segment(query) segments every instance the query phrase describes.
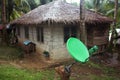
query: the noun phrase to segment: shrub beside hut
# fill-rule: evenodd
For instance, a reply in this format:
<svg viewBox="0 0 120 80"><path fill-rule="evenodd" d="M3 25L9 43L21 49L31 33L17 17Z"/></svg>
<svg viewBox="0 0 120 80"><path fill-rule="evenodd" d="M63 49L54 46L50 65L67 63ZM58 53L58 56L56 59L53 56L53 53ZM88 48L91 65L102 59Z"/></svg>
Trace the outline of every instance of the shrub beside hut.
<svg viewBox="0 0 120 80"><path fill-rule="evenodd" d="M4 25L0 24L0 44L2 44L3 36L3 26Z"/></svg>
<svg viewBox="0 0 120 80"><path fill-rule="evenodd" d="M66 59L70 58L70 57L66 49L66 42L69 37L75 37L80 39L80 31L79 24L80 20L79 13L80 15L79 7L73 5L59 0L58 1L54 1L44 5L42 5L31 11L19 18L10 23L11 26L15 25L17 35L20 43L22 43L27 40L29 40L36 44L36 50L38 53L42 51L43 52L47 51L50 55L50 58L55 60L58 59ZM94 46L94 45L98 45L99 46L99 50L98 53L104 52L106 49L108 43L109 35L109 30L112 20L100 14L89 10L85 10L85 23L87 35L87 46L88 48Z"/></svg>

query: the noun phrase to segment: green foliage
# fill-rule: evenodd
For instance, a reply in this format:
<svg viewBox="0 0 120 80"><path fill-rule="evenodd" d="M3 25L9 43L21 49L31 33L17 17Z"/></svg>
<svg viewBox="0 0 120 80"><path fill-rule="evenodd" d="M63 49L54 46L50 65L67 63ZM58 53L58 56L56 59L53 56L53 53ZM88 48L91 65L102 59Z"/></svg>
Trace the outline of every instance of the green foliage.
<svg viewBox="0 0 120 80"><path fill-rule="evenodd" d="M37 5L40 5L40 0L34 0Z"/></svg>
<svg viewBox="0 0 120 80"><path fill-rule="evenodd" d="M6 0L6 4L5 7L6 7L6 13L7 14L6 17L7 17L7 20L8 22L20 17L23 13L26 13L31 10L30 7L29 3L27 2L27 0ZM1 10L0 10L0 16L2 13L1 13ZM0 3L0 6L3 5ZM1 8L0 9L1 9ZM19 15L19 16L18 16Z"/></svg>
<svg viewBox="0 0 120 80"><path fill-rule="evenodd" d="M88 9L93 10L93 11L101 13L111 18L112 20L114 16L114 4L115 4L114 0L113 1L109 0L85 0L85 8ZM119 24L120 26L120 20L119 16L120 18L119 12L120 14L120 7L118 7L118 11L117 20L117 27L120 27ZM118 2L118 6L120 6L120 2Z"/></svg>
<svg viewBox="0 0 120 80"><path fill-rule="evenodd" d="M42 4L45 4L53 0L6 0L6 5L7 19L8 22L14 20L18 18L22 15L37 7ZM0 7L0 12L1 12L1 8ZM0 13L0 17L1 15L2 13ZM1 2L0 5L1 7Z"/></svg>
<svg viewBox="0 0 120 80"><path fill-rule="evenodd" d="M26 13L31 10L30 7L29 2L28 4L27 0L12 0L10 3L8 0L9 4L8 2L8 7L13 7L10 9L8 9L8 12L10 12L8 16L10 17L10 21L11 21L18 18L23 14ZM9 5L12 4L11 6ZM12 10L12 11L11 12L11 10Z"/></svg>
<svg viewBox="0 0 120 80"><path fill-rule="evenodd" d="M106 0L85 0L85 8L98 12L104 12L104 7L105 9L106 3L109 1Z"/></svg>
<svg viewBox="0 0 120 80"><path fill-rule="evenodd" d="M32 10L37 7L40 3L39 0L27 0L30 6L31 11Z"/></svg>
<svg viewBox="0 0 120 80"><path fill-rule="evenodd" d="M10 47L4 46L0 46L0 59L7 60L11 60L24 58L23 57L24 52L22 51L23 50L18 47L14 48L16 47Z"/></svg>
<svg viewBox="0 0 120 80"><path fill-rule="evenodd" d="M17 11L14 9L13 10L12 14L11 12L10 20L13 20L19 18L21 16L21 12Z"/></svg>
<svg viewBox="0 0 120 80"><path fill-rule="evenodd" d="M31 10L30 7L30 6L27 0L22 0L21 3L21 5L20 5L22 9L21 10L25 13L26 13Z"/></svg>
<svg viewBox="0 0 120 80"><path fill-rule="evenodd" d="M48 3L54 0L39 0L41 5Z"/></svg>

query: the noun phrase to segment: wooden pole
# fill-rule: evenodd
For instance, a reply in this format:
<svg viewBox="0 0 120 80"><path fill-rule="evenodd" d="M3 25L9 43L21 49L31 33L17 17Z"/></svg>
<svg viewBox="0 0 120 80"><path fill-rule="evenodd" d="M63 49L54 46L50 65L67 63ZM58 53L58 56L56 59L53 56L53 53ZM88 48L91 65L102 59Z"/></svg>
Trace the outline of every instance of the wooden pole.
<svg viewBox="0 0 120 80"><path fill-rule="evenodd" d="M84 0L80 0L80 38L82 42L86 45L87 45L87 33L85 25L85 13L84 4Z"/></svg>
<svg viewBox="0 0 120 80"><path fill-rule="evenodd" d="M6 18L6 0L2 0L2 22L3 28L3 32L2 37L3 35L2 40L2 42L5 46L7 44L7 40L6 37L7 37L5 28L6 26L6 21L7 23Z"/></svg>
<svg viewBox="0 0 120 80"><path fill-rule="evenodd" d="M5 25L6 23L6 8L5 4L6 0L2 0L2 24Z"/></svg>
<svg viewBox="0 0 120 80"><path fill-rule="evenodd" d="M70 78L71 72L67 72L65 69L65 66L58 66L60 67L55 67L55 71L60 75L60 80L69 80Z"/></svg>
<svg viewBox="0 0 120 80"><path fill-rule="evenodd" d="M110 49L115 47L115 45L113 43L115 35L117 35L116 30L116 26L117 18L118 6L118 0L113 1L115 2L114 9L114 16L113 21L114 19L113 23L112 28L111 40L110 38L109 47Z"/></svg>

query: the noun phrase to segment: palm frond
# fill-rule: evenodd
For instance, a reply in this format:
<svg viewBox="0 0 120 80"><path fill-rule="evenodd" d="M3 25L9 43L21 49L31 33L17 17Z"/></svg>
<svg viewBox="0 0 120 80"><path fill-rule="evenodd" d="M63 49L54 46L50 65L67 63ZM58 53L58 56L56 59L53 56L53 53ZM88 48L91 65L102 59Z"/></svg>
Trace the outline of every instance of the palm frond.
<svg viewBox="0 0 120 80"><path fill-rule="evenodd" d="M107 11L105 15L107 15L107 16L111 14L113 14L115 9L110 9L112 10Z"/></svg>

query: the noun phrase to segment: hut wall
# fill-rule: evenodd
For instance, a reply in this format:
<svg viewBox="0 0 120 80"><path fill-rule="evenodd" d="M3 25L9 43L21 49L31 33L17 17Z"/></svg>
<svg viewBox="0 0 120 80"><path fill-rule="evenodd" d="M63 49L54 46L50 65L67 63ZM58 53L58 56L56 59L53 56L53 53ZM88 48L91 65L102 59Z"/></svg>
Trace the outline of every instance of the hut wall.
<svg viewBox="0 0 120 80"><path fill-rule="evenodd" d="M52 37L53 35L52 39L53 43L52 42L53 46L53 49L51 50L52 54L51 52L51 57L54 59L67 59L72 57L68 54L68 52L66 48L66 44L64 42L64 32L63 28L64 30L63 25L55 25L53 26Z"/></svg>
<svg viewBox="0 0 120 80"><path fill-rule="evenodd" d="M22 43L26 40L30 40L36 44L36 48L37 52L41 54L45 51L48 51L50 54L50 58L55 59L64 59L71 58L70 54L69 56L67 49L66 51L66 43L64 41L64 25L60 25L54 24L48 26L47 24L45 25L41 25L39 26L38 24L38 27L43 27L43 30L44 42L41 42L37 41L37 35L36 26L32 25L33 26L29 26L29 39L26 39L25 36L24 26L20 26L20 31L21 31L19 39ZM88 48L89 48L95 45L98 45L99 49L98 53L106 49L106 46L108 42L109 28L108 29L109 25L106 25L106 26L101 34L101 31L98 30L101 30L97 28L100 28L96 26L91 28L92 27L87 28L88 39L88 43L87 44ZM77 32L79 38L79 29Z"/></svg>
<svg viewBox="0 0 120 80"><path fill-rule="evenodd" d="M22 41L24 38L24 31L23 26L20 26L20 37Z"/></svg>
<svg viewBox="0 0 120 80"><path fill-rule="evenodd" d="M18 37L20 42L23 44L24 41L27 40L29 40L36 44L36 49L37 53L38 53L42 54L44 51L48 51L50 54L50 58L55 60L58 59L58 60L61 59L67 59L72 57L68 54L68 53L66 49L66 47L64 41L64 32L63 32L64 30L63 25L49 25L51 26L45 25L41 25L42 28L43 26L43 32L44 40L43 44L42 42L38 42L37 39L37 35L36 26L32 25L33 26L29 26L29 37L30 38L26 39L25 36L24 26L20 26L20 32L21 30L20 35L20 37Z"/></svg>
<svg viewBox="0 0 120 80"><path fill-rule="evenodd" d="M89 46L93 45L93 27L88 26L87 29L87 46Z"/></svg>
<svg viewBox="0 0 120 80"><path fill-rule="evenodd" d="M64 41L64 27L68 27L68 28L73 26L74 27L78 28L75 30L77 30L76 35L76 37L80 37L79 30L79 24L77 25L72 26L74 25L53 25L53 29L52 27L53 31L51 32L53 37L52 38L53 44L52 42L53 46L52 45L53 49L51 50L52 54L51 52L51 57L54 59L67 59L71 58L71 57L68 52L66 48L66 43Z"/></svg>
<svg viewBox="0 0 120 80"><path fill-rule="evenodd" d="M35 42L36 40L37 42L36 35L36 28L32 26L30 26L29 29L29 39Z"/></svg>
<svg viewBox="0 0 120 80"><path fill-rule="evenodd" d="M96 45L100 48L99 49L97 53L101 53L105 51L107 48L109 36L109 29L110 25L108 24L101 24L97 25L91 25L93 26L89 25L87 26L88 28L87 32L88 36L88 48L92 47L92 46Z"/></svg>
<svg viewBox="0 0 120 80"><path fill-rule="evenodd" d="M34 29L35 34L34 32L34 39L36 40L32 41L36 44L36 49L37 53L42 54L42 56L44 51L48 51L49 53L50 49L49 50L50 42L50 38L51 34L49 30L50 30L50 27L46 27L45 25L40 26L43 27L43 36L44 40L43 38L44 41L43 42L37 41L37 34L36 27L33 27Z"/></svg>
<svg viewBox="0 0 120 80"><path fill-rule="evenodd" d="M29 40L36 44L36 50L39 53L43 52L44 49L46 49L46 45L43 43L37 41L37 32L36 32L36 26L33 25L32 26L24 26L24 25L19 26L20 27L20 36L18 36L19 41L22 47L24 46L23 43L24 41ZM29 38L25 38L25 31L24 31L24 27L29 27L29 34L28 35L29 35ZM43 35L44 35L44 32ZM17 30L16 30L17 31ZM18 33L18 32L17 33Z"/></svg>
<svg viewBox="0 0 120 80"><path fill-rule="evenodd" d="M105 35L106 33L106 27L104 26L105 27L101 26L99 27L95 27L94 30L93 35L94 33L94 39L93 37L94 43L95 43L99 45L102 44L106 44L107 42L107 37L109 37Z"/></svg>

